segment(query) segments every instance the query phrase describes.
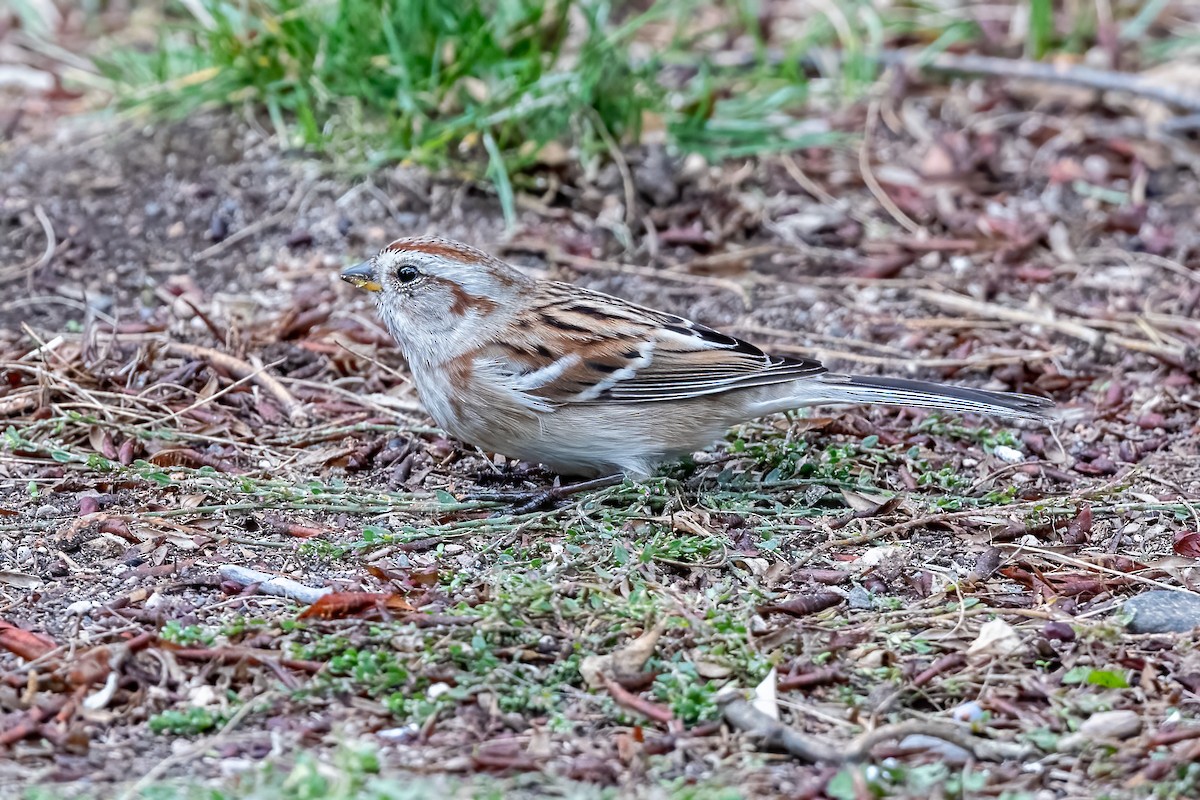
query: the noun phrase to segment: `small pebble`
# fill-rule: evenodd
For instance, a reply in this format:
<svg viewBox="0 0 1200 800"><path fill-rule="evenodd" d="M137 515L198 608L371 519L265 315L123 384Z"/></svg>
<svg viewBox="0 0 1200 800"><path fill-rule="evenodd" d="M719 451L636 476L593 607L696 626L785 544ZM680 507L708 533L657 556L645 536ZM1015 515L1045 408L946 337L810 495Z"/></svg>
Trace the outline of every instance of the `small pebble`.
<svg viewBox="0 0 1200 800"><path fill-rule="evenodd" d="M1126 601L1123 608L1131 617L1128 628L1135 633L1189 632L1200 625L1200 597L1193 594L1166 590L1151 590L1137 595Z"/></svg>
<svg viewBox="0 0 1200 800"><path fill-rule="evenodd" d="M1123 740L1136 736L1142 729L1141 717L1131 709L1095 713L1082 723L1078 731L1064 736L1058 741L1056 749L1061 753L1072 753L1082 751L1095 740Z"/></svg>
<svg viewBox="0 0 1200 800"><path fill-rule="evenodd" d="M874 606L872 595L868 590L861 586L854 586L849 592L847 596L849 607L853 609L866 610L872 609Z"/></svg>
<svg viewBox="0 0 1200 800"><path fill-rule="evenodd" d="M407 743L413 741L419 733L419 727L415 725L407 725L407 726L385 729L378 731L375 735L379 738L385 741L395 743Z"/></svg>
<svg viewBox="0 0 1200 800"><path fill-rule="evenodd" d="M84 616L102 604L98 602L89 600L79 600L68 605L65 610L68 616Z"/></svg>
<svg viewBox="0 0 1200 800"><path fill-rule="evenodd" d="M1023 453L1016 449L1005 445L997 445L993 450L993 454L998 458L1007 463L1019 463L1024 461L1025 457Z"/></svg>
<svg viewBox="0 0 1200 800"><path fill-rule="evenodd" d="M1100 738L1127 739L1137 735L1142 730L1142 720L1138 713L1132 710L1114 710L1095 713L1082 723L1079 729L1079 733Z"/></svg>
<svg viewBox="0 0 1200 800"><path fill-rule="evenodd" d="M985 712L980 704L975 701L968 701L957 706L951 710L951 715L953 719L963 722L976 722L983 718Z"/></svg>
<svg viewBox="0 0 1200 800"><path fill-rule="evenodd" d="M1042 629L1042 635L1049 640L1072 641L1076 638L1075 632L1071 625L1065 622L1059 621L1050 621L1045 624Z"/></svg>

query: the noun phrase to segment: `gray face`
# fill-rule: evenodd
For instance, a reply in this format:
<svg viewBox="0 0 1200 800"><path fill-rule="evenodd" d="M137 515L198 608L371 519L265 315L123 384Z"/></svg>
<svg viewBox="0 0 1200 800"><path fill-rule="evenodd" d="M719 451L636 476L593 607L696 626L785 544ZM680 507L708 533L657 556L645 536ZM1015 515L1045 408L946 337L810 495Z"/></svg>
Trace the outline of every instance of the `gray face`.
<svg viewBox="0 0 1200 800"><path fill-rule="evenodd" d="M399 240L368 261L343 271L343 279L374 294L381 317L408 357L457 351L470 338L482 335L494 326L497 317L519 300L520 288L528 279L487 255L464 246L439 240Z"/></svg>

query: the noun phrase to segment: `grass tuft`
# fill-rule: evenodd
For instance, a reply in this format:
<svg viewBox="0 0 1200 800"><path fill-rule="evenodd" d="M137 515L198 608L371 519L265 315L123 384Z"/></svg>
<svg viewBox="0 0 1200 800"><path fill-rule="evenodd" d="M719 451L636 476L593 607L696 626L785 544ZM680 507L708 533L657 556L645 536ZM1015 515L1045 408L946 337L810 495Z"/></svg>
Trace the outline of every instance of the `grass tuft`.
<svg viewBox="0 0 1200 800"><path fill-rule="evenodd" d="M593 108L613 132L635 131L651 99L643 83L645 72L632 66L625 44L627 31L636 30L637 21L617 30L608 25L608 3L567 0L391 0L343 0L309 3L292 0L252 0L236 3L206 1L195 5L207 12L167 26L157 47L148 54L119 49L106 59L106 70L125 90L124 100L184 115L208 104L260 103L288 142L321 147L346 142L361 131L370 162L403 158L421 162L441 159L452 148L478 149L489 135L505 153L532 156L530 145L551 141Z"/></svg>
<svg viewBox="0 0 1200 800"><path fill-rule="evenodd" d="M691 49L699 37L715 33L688 29L693 3L652 3L644 13L617 15L622 6L602 0L379 0L246 0L240 3L206 1L188 4L192 17L167 21L153 50L116 49L101 62L123 103L178 117L212 106L262 108L284 143L326 153L351 170L369 170L396 160L436 167L465 163L474 176L491 179L509 215L514 209L509 175L546 159L543 149L550 142L571 147L582 161L609 153L614 143L637 141L648 123L681 149L698 151L713 159L828 142L824 128L804 124L795 116L807 103L806 80L796 66L761 64L748 70L666 69L671 61L696 63ZM721 25L725 36L744 35L763 45L753 14L730 13Z"/></svg>

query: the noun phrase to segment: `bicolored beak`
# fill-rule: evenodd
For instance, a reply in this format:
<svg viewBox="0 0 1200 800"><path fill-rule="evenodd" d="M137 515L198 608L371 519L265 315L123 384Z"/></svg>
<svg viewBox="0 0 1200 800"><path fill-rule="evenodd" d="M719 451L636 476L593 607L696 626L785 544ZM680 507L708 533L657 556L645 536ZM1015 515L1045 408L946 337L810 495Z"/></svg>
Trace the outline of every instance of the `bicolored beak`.
<svg viewBox="0 0 1200 800"><path fill-rule="evenodd" d="M376 276L374 268L370 260L345 269L341 274L342 279L359 288L372 292L379 292L382 288Z"/></svg>

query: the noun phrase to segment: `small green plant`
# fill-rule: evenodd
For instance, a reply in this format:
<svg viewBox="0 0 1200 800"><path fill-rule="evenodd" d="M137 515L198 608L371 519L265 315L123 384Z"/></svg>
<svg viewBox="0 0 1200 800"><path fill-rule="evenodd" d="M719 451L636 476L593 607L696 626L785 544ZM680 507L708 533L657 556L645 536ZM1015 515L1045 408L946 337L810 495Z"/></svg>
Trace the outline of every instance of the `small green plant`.
<svg viewBox="0 0 1200 800"><path fill-rule="evenodd" d="M1087 667L1077 667L1069 670L1063 675L1061 681L1063 685L1084 684L1094 685L1105 688L1129 688L1130 686L1126 672L1119 670L1100 670Z"/></svg>
<svg viewBox="0 0 1200 800"><path fill-rule="evenodd" d="M159 634L162 639L182 646L189 647L200 645L209 646L213 644L216 638L215 634L200 626L196 625L183 626L177 620L170 620L164 625Z"/></svg>
<svg viewBox="0 0 1200 800"><path fill-rule="evenodd" d="M655 697L669 706L676 717L689 725L718 718L720 711L715 699L720 686L717 682L703 680L699 675L694 665L686 662L672 664L671 670L658 675L654 681L653 692Z"/></svg>
<svg viewBox="0 0 1200 800"><path fill-rule="evenodd" d="M157 734L188 735L197 735L214 730L224 723L227 719L224 715L213 712L205 708L190 708L184 711L167 710L150 718L148 724L151 731Z"/></svg>
<svg viewBox="0 0 1200 800"><path fill-rule="evenodd" d="M857 787L860 779L873 797L905 796L909 797L934 795L950 798L965 798L974 797L988 785L989 772L965 767L958 770L940 762L910 766L902 762L894 762L885 766L858 768L860 774L856 779L855 768L844 768L829 781L824 793L834 800L857 800L861 795Z"/></svg>
<svg viewBox="0 0 1200 800"><path fill-rule="evenodd" d="M1018 449L1021 445L1011 430L997 430L986 426L970 427L957 420L947 420L936 414L930 414L915 427L916 431L950 439L978 444L989 454L999 445Z"/></svg>

